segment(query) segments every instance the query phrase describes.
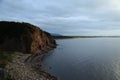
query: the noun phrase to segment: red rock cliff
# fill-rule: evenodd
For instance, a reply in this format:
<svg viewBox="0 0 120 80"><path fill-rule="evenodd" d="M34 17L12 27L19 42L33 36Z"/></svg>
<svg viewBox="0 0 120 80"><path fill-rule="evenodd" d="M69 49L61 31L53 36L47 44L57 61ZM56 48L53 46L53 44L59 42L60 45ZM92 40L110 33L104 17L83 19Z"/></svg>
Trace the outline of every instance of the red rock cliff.
<svg viewBox="0 0 120 80"><path fill-rule="evenodd" d="M1 50L16 51L30 53L34 53L38 50L48 51L50 49L56 47L56 43L52 36L47 32L43 31L39 28L35 26L28 23L23 23L13 22L9 22L1 21L0 24L0 48Z"/></svg>

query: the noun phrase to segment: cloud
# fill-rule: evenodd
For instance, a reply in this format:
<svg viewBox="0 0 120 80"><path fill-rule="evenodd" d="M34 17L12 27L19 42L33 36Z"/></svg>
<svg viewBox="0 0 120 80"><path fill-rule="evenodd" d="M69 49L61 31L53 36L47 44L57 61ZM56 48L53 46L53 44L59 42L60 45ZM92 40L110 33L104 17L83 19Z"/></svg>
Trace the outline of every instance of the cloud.
<svg viewBox="0 0 120 80"><path fill-rule="evenodd" d="M19 0L21 1L13 0L0 0L0 20L17 21L23 22L28 22L41 27L44 30L48 31L52 33L57 33L69 35L105 35L103 34L110 35L119 35L120 27L120 17L120 5L119 7L120 1L118 0L95 0Z"/></svg>

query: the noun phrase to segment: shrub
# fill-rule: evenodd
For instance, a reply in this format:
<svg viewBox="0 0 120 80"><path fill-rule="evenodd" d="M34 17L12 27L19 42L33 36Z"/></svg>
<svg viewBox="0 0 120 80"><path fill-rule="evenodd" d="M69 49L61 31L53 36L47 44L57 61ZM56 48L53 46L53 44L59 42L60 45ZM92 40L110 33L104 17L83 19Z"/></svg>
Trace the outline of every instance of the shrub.
<svg viewBox="0 0 120 80"><path fill-rule="evenodd" d="M9 62L11 62L13 58L12 54L13 53L9 51L5 52L0 50L0 67L3 67L1 68L5 67L5 65Z"/></svg>

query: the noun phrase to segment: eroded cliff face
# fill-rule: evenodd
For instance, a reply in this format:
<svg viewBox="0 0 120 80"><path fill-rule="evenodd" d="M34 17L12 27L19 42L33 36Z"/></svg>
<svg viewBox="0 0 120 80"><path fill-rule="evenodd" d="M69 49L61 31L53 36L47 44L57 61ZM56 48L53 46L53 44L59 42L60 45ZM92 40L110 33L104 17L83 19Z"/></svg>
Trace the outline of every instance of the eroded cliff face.
<svg viewBox="0 0 120 80"><path fill-rule="evenodd" d="M50 49L56 47L56 43L52 36L47 32L43 31L39 28L35 26L28 23L23 23L13 22L9 22L1 21L0 24L0 48L1 50L10 51L16 51L28 53L34 53L38 50L48 51Z"/></svg>

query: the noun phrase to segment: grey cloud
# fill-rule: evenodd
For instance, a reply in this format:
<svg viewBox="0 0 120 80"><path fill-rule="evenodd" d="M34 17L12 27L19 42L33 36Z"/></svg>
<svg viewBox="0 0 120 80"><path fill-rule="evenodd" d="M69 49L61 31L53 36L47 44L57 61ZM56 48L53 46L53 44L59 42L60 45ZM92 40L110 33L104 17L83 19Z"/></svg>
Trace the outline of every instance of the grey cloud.
<svg viewBox="0 0 120 80"><path fill-rule="evenodd" d="M113 30L115 30L113 31L120 30L119 26L120 26L119 20L120 21L119 16L120 18L120 12L119 10L120 8L117 3L120 2L119 0L112 1L112 0L71 0L19 0L21 1L15 0L0 0L0 20L19 21L29 22L35 25L39 26L43 29L48 31L52 33L57 33L71 35L93 35L99 33L98 35L100 35L100 32L102 33L103 30L108 32L108 33ZM117 34L116 32L115 35ZM102 34L101 35L104 35Z"/></svg>

